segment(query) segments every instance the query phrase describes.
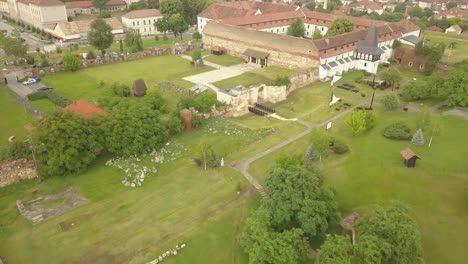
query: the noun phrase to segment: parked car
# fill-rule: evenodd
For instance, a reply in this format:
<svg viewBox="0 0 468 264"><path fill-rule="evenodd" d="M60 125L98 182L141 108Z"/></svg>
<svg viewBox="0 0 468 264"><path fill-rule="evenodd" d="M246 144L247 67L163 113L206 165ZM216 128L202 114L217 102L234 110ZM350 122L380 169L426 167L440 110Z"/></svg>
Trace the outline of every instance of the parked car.
<svg viewBox="0 0 468 264"><path fill-rule="evenodd" d="M25 42L27 41L23 38L20 38L21 42Z"/></svg>
<svg viewBox="0 0 468 264"><path fill-rule="evenodd" d="M32 80L33 78L36 82L40 82L42 80L38 77L33 77Z"/></svg>
<svg viewBox="0 0 468 264"><path fill-rule="evenodd" d="M37 88L37 90L42 91L52 90L54 88L46 86L40 86L42 87Z"/></svg>
<svg viewBox="0 0 468 264"><path fill-rule="evenodd" d="M29 79L23 82L24 85L28 85L36 83L36 80L32 78L27 78Z"/></svg>

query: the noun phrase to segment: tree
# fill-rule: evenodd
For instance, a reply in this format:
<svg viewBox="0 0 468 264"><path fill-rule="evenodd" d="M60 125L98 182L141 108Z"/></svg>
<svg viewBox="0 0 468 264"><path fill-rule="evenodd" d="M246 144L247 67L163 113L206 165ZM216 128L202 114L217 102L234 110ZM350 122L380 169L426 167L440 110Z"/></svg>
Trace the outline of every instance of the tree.
<svg viewBox="0 0 468 264"><path fill-rule="evenodd" d="M310 10L313 11L316 7L315 3L313 2L310 2L306 3L305 7Z"/></svg>
<svg viewBox="0 0 468 264"><path fill-rule="evenodd" d="M404 13L406 11L406 7L405 3L396 3L394 10L394 12L399 13Z"/></svg>
<svg viewBox="0 0 468 264"><path fill-rule="evenodd" d="M313 34L313 40L317 40L323 37L318 27L316 27Z"/></svg>
<svg viewBox="0 0 468 264"><path fill-rule="evenodd" d="M413 145L422 146L425 144L424 139L423 133L421 128L419 128L413 136L411 142Z"/></svg>
<svg viewBox="0 0 468 264"><path fill-rule="evenodd" d="M345 121L351 129L354 134L357 135L365 131L366 129L366 112L361 110L354 110L346 117Z"/></svg>
<svg viewBox="0 0 468 264"><path fill-rule="evenodd" d="M321 129L314 129L311 133L311 140L312 144L314 147L315 151L319 157L320 161L322 160L322 157L326 152L329 149L330 143L331 138L330 137L325 130Z"/></svg>
<svg viewBox="0 0 468 264"><path fill-rule="evenodd" d="M34 135L34 140L38 166L42 176L46 177L53 176L61 176L72 173L77 173L86 169L95 159L98 152L102 147L102 141L98 127L89 120L69 111L58 110L46 118L37 128Z"/></svg>
<svg viewBox="0 0 468 264"><path fill-rule="evenodd" d="M169 107L166 101L162 95L158 90L151 90L151 91L147 93L143 100L144 100L147 105L152 109L158 111L162 113L167 113L168 111L168 107Z"/></svg>
<svg viewBox="0 0 468 264"><path fill-rule="evenodd" d="M183 4L181 0L161 0L160 3L160 9L161 13L165 15L182 14L184 9Z"/></svg>
<svg viewBox="0 0 468 264"><path fill-rule="evenodd" d="M458 3L457 5L457 2L448 2L446 6L448 8L446 9L451 9L457 7Z"/></svg>
<svg viewBox="0 0 468 264"><path fill-rule="evenodd" d="M92 3L94 7L100 10L106 9L105 8L106 4L108 0L92 0Z"/></svg>
<svg viewBox="0 0 468 264"><path fill-rule="evenodd" d="M325 187L322 181L317 174L307 170L302 164L303 158L300 156L281 157L275 164L271 171L270 175L265 181L265 188L269 196L264 201L263 207L270 213L271 228L278 232L295 228L299 228L304 231L304 235L310 238L317 237L324 235L330 224L336 221L338 216L337 204L334 192Z"/></svg>
<svg viewBox="0 0 468 264"><path fill-rule="evenodd" d="M211 2L212 1L204 0L181 0L183 8L183 10L181 14L184 18L187 23L191 25L196 24L197 22L197 15L207 8Z"/></svg>
<svg viewBox="0 0 468 264"><path fill-rule="evenodd" d="M194 31L192 34L192 39L197 40L195 41L199 41L202 37L202 36L199 31Z"/></svg>
<svg viewBox="0 0 468 264"><path fill-rule="evenodd" d="M418 263L422 258L422 250L420 234L416 222L410 217L408 207L401 203L394 202L387 208L377 207L373 213L359 217L356 223L357 231L360 237L367 236L374 236L379 240L385 253L382 256L382 263ZM358 244L360 243L358 238Z"/></svg>
<svg viewBox="0 0 468 264"><path fill-rule="evenodd" d="M105 52L106 49L110 47L114 39L111 26L106 23L103 19L97 18L91 24L91 29L89 33L88 32L88 37L90 44L96 48L101 51L102 56L104 56Z"/></svg>
<svg viewBox="0 0 468 264"><path fill-rule="evenodd" d="M76 71L79 67L80 63L80 59L74 55L70 53L67 52L62 58L63 64L65 71L72 71L70 72Z"/></svg>
<svg viewBox="0 0 468 264"><path fill-rule="evenodd" d="M415 7L409 10L408 14L412 17L416 17L420 18L424 16L424 12L422 8L418 6Z"/></svg>
<svg viewBox="0 0 468 264"><path fill-rule="evenodd" d="M451 106L459 106L463 107L468 106L468 72L463 69L455 69L450 71L448 76L445 80L443 79L439 79L439 82L430 82L435 86L434 88L437 92L437 96L443 98L447 98L448 104Z"/></svg>
<svg viewBox="0 0 468 264"><path fill-rule="evenodd" d="M121 38L119 41L119 48L120 52L123 52L124 50L123 42Z"/></svg>
<svg viewBox="0 0 468 264"><path fill-rule="evenodd" d="M458 43L454 41L453 41L449 43L448 48L451 49L456 49Z"/></svg>
<svg viewBox="0 0 468 264"><path fill-rule="evenodd" d="M153 148L159 148L167 141L168 137L166 129L160 119L158 111L151 109L148 105L144 103L128 101L127 99L121 99L113 102L106 109L109 115L109 120L102 125L102 128L105 139L105 145L109 152L119 155L130 155L143 153Z"/></svg>
<svg viewBox="0 0 468 264"><path fill-rule="evenodd" d="M314 161L318 160L319 158L319 156L315 150L315 149L312 143L307 150L304 157L304 162L307 167L310 168L313 166Z"/></svg>
<svg viewBox="0 0 468 264"><path fill-rule="evenodd" d="M165 36L166 34L166 32L169 31L170 28L168 19L170 18L168 16L164 16L161 18L156 20L154 24L158 32L164 33Z"/></svg>
<svg viewBox="0 0 468 264"><path fill-rule="evenodd" d="M401 75L400 74L397 70L393 69L382 72L380 75L380 78L386 82L386 83L392 87L392 91L393 91L395 84L399 83L402 79Z"/></svg>
<svg viewBox="0 0 468 264"><path fill-rule="evenodd" d="M305 26L301 18L297 17L296 17L289 27L288 26L287 34L291 36L298 37L305 37Z"/></svg>
<svg viewBox="0 0 468 264"><path fill-rule="evenodd" d="M337 263L344 264L352 264L353 247L350 238L346 236L334 235L330 235L321 246L318 252L316 261L314 262L317 264L333 264Z"/></svg>
<svg viewBox="0 0 468 264"><path fill-rule="evenodd" d="M180 39L182 39L182 33L188 30L188 25L184 19L180 14L174 14L169 17L168 22L169 26L169 30L173 32L175 38L176 37L178 33L180 35Z"/></svg>
<svg viewBox="0 0 468 264"><path fill-rule="evenodd" d="M117 83L115 83L111 85L111 88L115 96L116 95L122 97L128 97L131 95L131 91L129 86L125 84Z"/></svg>
<svg viewBox="0 0 468 264"><path fill-rule="evenodd" d="M139 0L141 1L131 3L128 8L129 11L144 9L148 9L148 5L147 1L143 0Z"/></svg>
<svg viewBox="0 0 468 264"><path fill-rule="evenodd" d="M353 30L354 26L354 24L348 19L340 17L341 18L336 18L332 23L330 27L327 32L327 36L333 36L345 33L350 32Z"/></svg>
<svg viewBox="0 0 468 264"><path fill-rule="evenodd" d="M270 217L268 212L264 209L260 207L252 216L247 219L244 231L241 236L241 245L249 256L249 263L253 264L260 263L291 264L298 263L307 257L307 242L305 238L303 238L303 231L295 228L291 230L287 230L282 232L277 232L271 229L270 224Z"/></svg>
<svg viewBox="0 0 468 264"><path fill-rule="evenodd" d="M393 110L399 107L400 105L400 101L397 95L395 94L388 94L384 96L383 96L381 100L385 109L388 110Z"/></svg>
<svg viewBox="0 0 468 264"><path fill-rule="evenodd" d="M152 9L159 9L160 5L160 1L158 0L146 0L147 8Z"/></svg>
<svg viewBox="0 0 468 264"><path fill-rule="evenodd" d="M430 17L434 15L434 11L430 8L426 7L423 9L423 15L426 17Z"/></svg>
<svg viewBox="0 0 468 264"><path fill-rule="evenodd" d="M192 58L192 62L196 65L198 61L202 58L202 52L200 48L194 48L192 51L191 56Z"/></svg>
<svg viewBox="0 0 468 264"><path fill-rule="evenodd" d="M0 43L2 48L7 56L13 56L16 58L21 58L25 56L27 51L27 46L22 44L22 43L19 38L10 38L4 37L1 41Z"/></svg>
<svg viewBox="0 0 468 264"><path fill-rule="evenodd" d="M133 53L139 51L143 51L143 42L141 38L141 34L137 30L133 29L129 29L125 37L125 45L130 48L131 52Z"/></svg>

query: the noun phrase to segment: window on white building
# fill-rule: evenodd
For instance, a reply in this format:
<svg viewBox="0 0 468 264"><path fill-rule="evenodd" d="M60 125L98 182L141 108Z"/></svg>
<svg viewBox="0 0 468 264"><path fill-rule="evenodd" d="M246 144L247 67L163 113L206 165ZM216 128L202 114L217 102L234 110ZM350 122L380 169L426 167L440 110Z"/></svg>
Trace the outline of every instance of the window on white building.
<svg viewBox="0 0 468 264"><path fill-rule="evenodd" d="M143 20L143 25L146 25L146 20Z"/></svg>
<svg viewBox="0 0 468 264"><path fill-rule="evenodd" d="M135 21L133 21L133 26L135 26Z"/></svg>
<svg viewBox="0 0 468 264"><path fill-rule="evenodd" d="M137 26L139 26L139 21L137 21Z"/></svg>
<svg viewBox="0 0 468 264"><path fill-rule="evenodd" d="M367 67L367 63L364 63L364 67Z"/></svg>

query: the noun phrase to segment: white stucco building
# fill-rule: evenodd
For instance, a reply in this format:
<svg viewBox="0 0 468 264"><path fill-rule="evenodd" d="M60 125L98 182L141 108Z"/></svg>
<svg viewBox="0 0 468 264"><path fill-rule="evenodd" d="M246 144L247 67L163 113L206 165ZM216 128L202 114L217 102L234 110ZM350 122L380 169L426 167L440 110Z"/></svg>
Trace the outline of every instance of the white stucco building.
<svg viewBox="0 0 468 264"><path fill-rule="evenodd" d="M162 18L160 11L156 9L144 9L142 10L135 10L128 13L122 16L122 22L125 27L137 30L142 36L149 35L154 35L159 33L155 27L155 23L157 20Z"/></svg>
<svg viewBox="0 0 468 264"><path fill-rule="evenodd" d="M8 6L8 15L16 20L20 20L25 23L41 29L50 28L58 23L67 21L67 15L66 8L64 3L58 0L7 0Z"/></svg>

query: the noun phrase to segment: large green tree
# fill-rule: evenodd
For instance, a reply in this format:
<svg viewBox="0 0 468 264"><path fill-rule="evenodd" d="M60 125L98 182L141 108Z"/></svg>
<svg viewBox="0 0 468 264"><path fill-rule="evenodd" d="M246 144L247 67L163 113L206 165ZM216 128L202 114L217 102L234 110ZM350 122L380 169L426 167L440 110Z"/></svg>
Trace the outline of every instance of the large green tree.
<svg viewBox="0 0 468 264"><path fill-rule="evenodd" d="M106 9L105 8L106 6L106 2L107 4L108 0L92 0L92 3L94 7L100 10Z"/></svg>
<svg viewBox="0 0 468 264"><path fill-rule="evenodd" d="M125 99L121 99L110 103L106 109L109 114L109 120L102 125L105 139L105 145L109 152L121 155L126 155L141 154L151 149L160 147L168 140L168 134L166 129L160 118L159 111L155 110L146 103L129 101Z"/></svg>
<svg viewBox="0 0 468 264"><path fill-rule="evenodd" d="M352 263L353 247L351 243L351 239L346 236L333 235L329 235L326 240L321 246L319 250L317 255L316 264L350 264Z"/></svg>
<svg viewBox="0 0 468 264"><path fill-rule="evenodd" d="M395 69L392 69L385 71L380 74L380 78L386 82L386 83L392 87L392 91L394 88L394 86L402 80L401 74L396 70Z"/></svg>
<svg viewBox="0 0 468 264"><path fill-rule="evenodd" d="M186 31L188 30L188 25L185 20L183 16L180 14L171 14L168 20L169 26L169 30L173 32L175 38L176 37L178 33L180 35L180 39L182 39L182 34Z"/></svg>
<svg viewBox="0 0 468 264"><path fill-rule="evenodd" d="M105 50L111 46L113 42L114 38L113 34L112 33L112 27L105 22L106 21L100 18L96 18L91 24L91 29L89 33L88 32L88 37L90 44L96 48L101 51L101 55L104 56L105 52Z"/></svg>
<svg viewBox="0 0 468 264"><path fill-rule="evenodd" d="M133 29L129 29L126 34L124 41L125 41L125 45L130 48L131 52L143 51L143 42L141 38L141 34L137 30Z"/></svg>
<svg viewBox="0 0 468 264"><path fill-rule="evenodd" d="M165 15L182 14L184 9L184 8L183 4L181 0L161 0L160 3L160 9L161 13Z"/></svg>
<svg viewBox="0 0 468 264"><path fill-rule="evenodd" d="M327 36L333 36L349 32L353 31L354 25L349 19L344 18L340 17L341 18L336 18L332 23L330 27L327 32Z"/></svg>
<svg viewBox="0 0 468 264"><path fill-rule="evenodd" d="M76 56L68 52L62 57L63 64L65 71L76 71L79 67L80 63L80 59Z"/></svg>
<svg viewBox="0 0 468 264"><path fill-rule="evenodd" d="M55 176L61 176L72 173L77 173L86 169L95 159L98 152L102 147L102 141L98 127L91 121L86 119L79 115L68 111L57 110L38 126L34 134L35 149L40 172L42 177Z"/></svg>
<svg viewBox="0 0 468 264"><path fill-rule="evenodd" d="M305 37L305 26L301 18L300 17L296 17L289 27L288 26L287 34L291 36L298 37Z"/></svg>
<svg viewBox="0 0 468 264"><path fill-rule="evenodd" d="M461 69L455 69L451 71L446 79L440 79L441 81L437 87L437 96L444 98L447 98L449 106L460 106L464 107L468 106L468 71Z"/></svg>
<svg viewBox="0 0 468 264"><path fill-rule="evenodd" d="M387 245L388 251L383 257L383 263L417 263L422 260L423 255L421 243L421 237L416 222L411 218L408 207L401 203L394 202L388 208L377 207L373 213L365 215L359 218L356 223L357 233L361 236L367 235L374 236Z"/></svg>
<svg viewBox="0 0 468 264"><path fill-rule="evenodd" d="M311 141L314 148L319 157L320 161L322 160L322 156L326 154L327 150L329 149L331 137L327 133L324 129L317 129L319 128L315 129L311 132Z"/></svg>
<svg viewBox="0 0 468 264"><path fill-rule="evenodd" d="M247 220L243 234L241 236L241 244L249 256L249 263L254 264L260 263L289 264L300 263L301 260L304 260L307 255L307 241L303 236L303 230L295 228L279 232L271 229L270 216L268 212L264 209L260 208Z"/></svg>
<svg viewBox="0 0 468 264"><path fill-rule="evenodd" d="M269 196L264 202L264 206L271 216L271 224L274 229L279 231L288 230L292 228L301 228L308 237L315 237L324 235L330 224L338 219L337 206L334 192L325 187L319 177L314 173L306 169L302 163L304 159L301 156L297 157L284 157L277 161L265 183L265 188Z"/></svg>
<svg viewBox="0 0 468 264"><path fill-rule="evenodd" d="M2 48L7 56L13 56L17 58L20 58L25 57L27 50L27 46L22 44L22 43L19 38L13 38L5 37L1 39L0 44Z"/></svg>

